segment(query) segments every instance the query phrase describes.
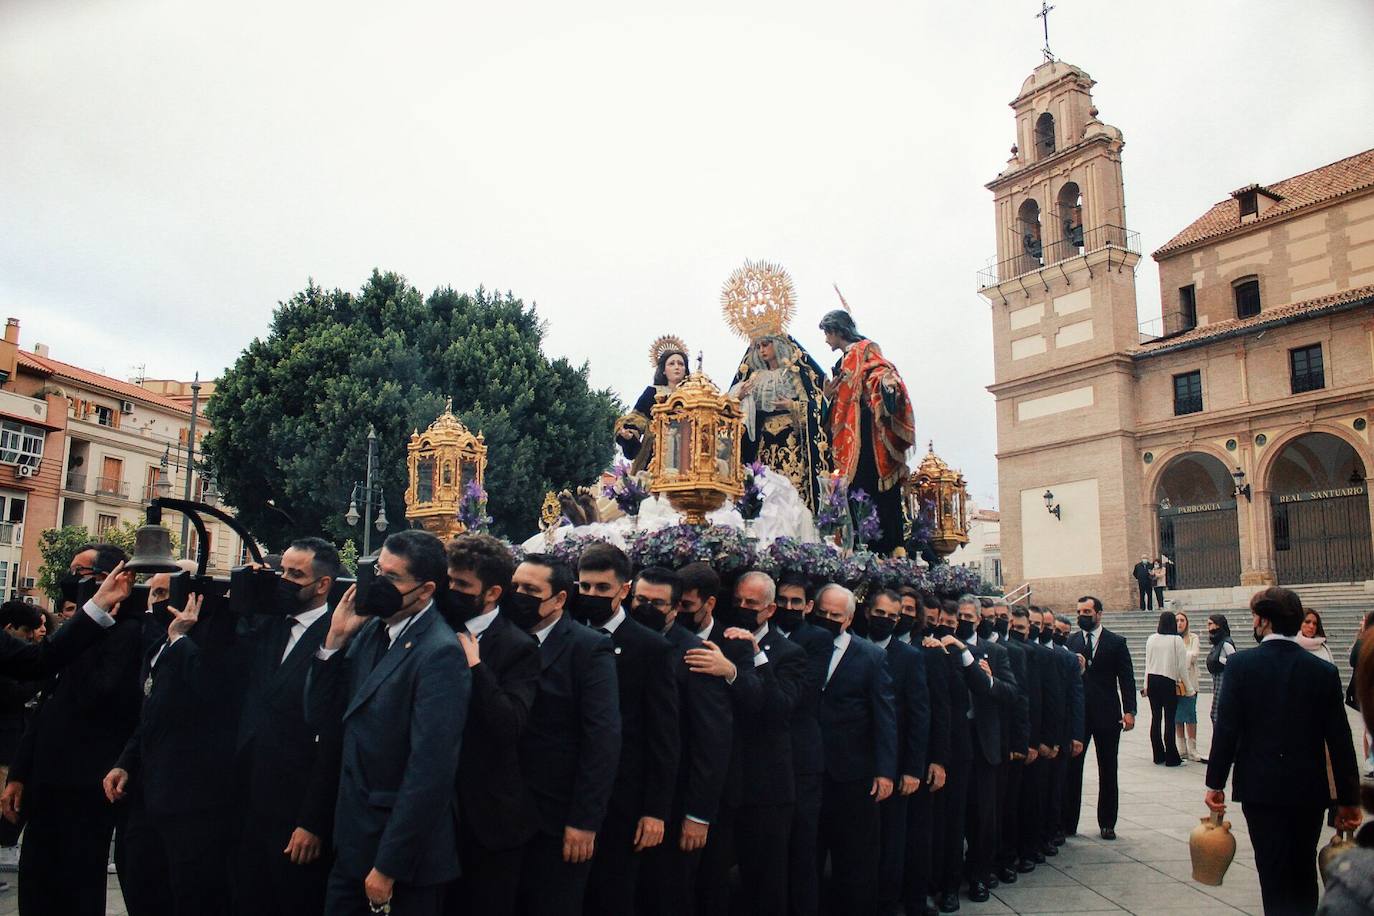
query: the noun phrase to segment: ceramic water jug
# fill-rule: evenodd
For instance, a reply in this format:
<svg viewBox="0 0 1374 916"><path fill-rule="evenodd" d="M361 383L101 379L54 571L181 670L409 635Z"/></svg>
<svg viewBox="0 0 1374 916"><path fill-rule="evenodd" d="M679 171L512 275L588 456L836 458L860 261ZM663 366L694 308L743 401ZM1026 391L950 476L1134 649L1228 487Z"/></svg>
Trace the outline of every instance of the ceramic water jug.
<svg viewBox="0 0 1374 916"><path fill-rule="evenodd" d="M1226 871L1234 858L1237 846L1235 837L1230 832L1231 825L1229 821L1223 822L1221 812L1212 812L1208 817L1202 818L1200 824L1190 833L1189 844L1193 879L1203 885L1220 886Z"/></svg>

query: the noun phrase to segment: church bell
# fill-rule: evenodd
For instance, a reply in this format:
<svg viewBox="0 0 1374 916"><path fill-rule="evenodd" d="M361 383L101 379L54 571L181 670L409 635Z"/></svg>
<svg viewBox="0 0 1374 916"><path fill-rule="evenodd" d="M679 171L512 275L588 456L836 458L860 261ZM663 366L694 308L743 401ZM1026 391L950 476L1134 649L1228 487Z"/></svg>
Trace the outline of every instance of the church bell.
<svg viewBox="0 0 1374 916"><path fill-rule="evenodd" d="M125 571L151 574L164 572L175 573L181 570L171 550L171 534L168 528L160 524L146 524L136 529L134 555L125 565Z"/></svg>

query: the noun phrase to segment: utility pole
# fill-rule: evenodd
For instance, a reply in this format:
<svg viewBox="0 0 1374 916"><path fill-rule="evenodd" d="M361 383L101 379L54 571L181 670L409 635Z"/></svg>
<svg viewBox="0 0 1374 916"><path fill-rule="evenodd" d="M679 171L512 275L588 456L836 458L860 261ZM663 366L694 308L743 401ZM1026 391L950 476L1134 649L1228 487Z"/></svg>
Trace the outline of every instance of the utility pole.
<svg viewBox="0 0 1374 916"><path fill-rule="evenodd" d="M196 372L191 386L192 394L191 414L187 444L187 456L183 498L187 501L192 501L192 479L194 468L195 447L199 394L201 386ZM183 512L181 532L181 552L183 558L189 558L188 543L190 522L188 516ZM208 545L198 543L198 555L207 552Z"/></svg>

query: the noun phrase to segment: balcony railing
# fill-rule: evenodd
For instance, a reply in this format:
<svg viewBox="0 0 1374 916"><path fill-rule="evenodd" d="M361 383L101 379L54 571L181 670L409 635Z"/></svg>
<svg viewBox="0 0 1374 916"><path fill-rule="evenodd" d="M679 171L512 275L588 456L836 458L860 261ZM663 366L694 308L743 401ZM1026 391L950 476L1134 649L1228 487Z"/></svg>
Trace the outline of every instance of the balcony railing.
<svg viewBox="0 0 1374 916"><path fill-rule="evenodd" d="M0 547L13 547L22 546L23 525L19 523L6 523L0 523Z"/></svg>
<svg viewBox="0 0 1374 916"><path fill-rule="evenodd" d="M96 495L111 496L127 499L129 494L129 486L118 478L97 477L95 488Z"/></svg>
<svg viewBox="0 0 1374 916"><path fill-rule="evenodd" d="M1081 256L1109 248L1115 248L1136 254L1140 254L1139 233L1118 226L1104 225L1084 232L1082 238L1067 238L1042 247L1031 241L1024 242L1022 254L1000 262L990 259L986 267L978 272L979 288L985 288Z"/></svg>
<svg viewBox="0 0 1374 916"><path fill-rule="evenodd" d="M1293 394L1297 394L1317 390L1324 389L1324 373L1321 369L1311 371L1293 372L1291 376L1291 389Z"/></svg>
<svg viewBox="0 0 1374 916"><path fill-rule="evenodd" d="M1164 314L1160 317L1139 323L1140 342L1145 343L1162 338L1174 336L1193 329L1197 326L1195 315L1178 311L1172 311Z"/></svg>
<svg viewBox="0 0 1374 916"><path fill-rule="evenodd" d="M1202 396L1200 395L1175 396L1174 403L1174 415L1179 416L1200 412L1203 410L1203 403Z"/></svg>
<svg viewBox="0 0 1374 916"><path fill-rule="evenodd" d="M64 487L66 490L83 494L87 492L87 475L81 472L69 471L66 478Z"/></svg>

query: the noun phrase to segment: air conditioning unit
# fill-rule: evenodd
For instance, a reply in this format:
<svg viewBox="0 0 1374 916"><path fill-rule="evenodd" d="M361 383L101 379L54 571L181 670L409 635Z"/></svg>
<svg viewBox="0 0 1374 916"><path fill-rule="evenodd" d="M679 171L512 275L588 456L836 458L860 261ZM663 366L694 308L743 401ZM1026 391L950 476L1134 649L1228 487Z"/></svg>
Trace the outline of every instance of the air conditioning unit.
<svg viewBox="0 0 1374 916"><path fill-rule="evenodd" d="M35 464L21 464L17 466L17 475L21 478L30 478L36 475L39 469L39 465Z"/></svg>
<svg viewBox="0 0 1374 916"><path fill-rule="evenodd" d="M38 597L26 595L21 597L21 599L24 603L35 606L39 604Z"/></svg>
<svg viewBox="0 0 1374 916"><path fill-rule="evenodd" d="M20 579L20 590L31 590L36 588L36 578L31 576L27 576Z"/></svg>
<svg viewBox="0 0 1374 916"><path fill-rule="evenodd" d="M135 407L135 403L131 401L126 400L121 402L121 412L126 414L134 411Z"/></svg>

